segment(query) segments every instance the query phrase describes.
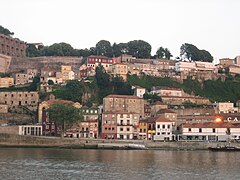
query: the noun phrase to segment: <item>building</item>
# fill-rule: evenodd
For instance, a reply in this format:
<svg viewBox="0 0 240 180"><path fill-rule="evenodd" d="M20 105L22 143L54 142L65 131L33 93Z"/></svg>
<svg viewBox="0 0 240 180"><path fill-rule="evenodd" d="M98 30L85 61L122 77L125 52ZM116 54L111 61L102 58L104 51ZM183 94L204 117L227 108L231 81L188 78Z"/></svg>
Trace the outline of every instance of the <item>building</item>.
<svg viewBox="0 0 240 180"><path fill-rule="evenodd" d="M224 68L229 67L229 66L234 64L234 59L226 58L221 58L223 59L219 59L220 65L220 66Z"/></svg>
<svg viewBox="0 0 240 180"><path fill-rule="evenodd" d="M143 96L146 92L146 88L140 87L141 86L132 87L134 88L134 95L140 97L138 98L143 98Z"/></svg>
<svg viewBox="0 0 240 180"><path fill-rule="evenodd" d="M15 85L23 85L28 83L29 81L29 79L28 74L22 73L16 73L14 77L15 79Z"/></svg>
<svg viewBox="0 0 240 180"><path fill-rule="evenodd" d="M120 113L116 113L117 127L117 139L138 139L138 135L139 119L140 118L139 114L135 113L131 113L121 112L122 113L118 112Z"/></svg>
<svg viewBox="0 0 240 180"><path fill-rule="evenodd" d="M191 141L227 141L228 139L233 140L240 140L240 123L232 123L228 122L218 123L211 122L207 122L203 123L187 123L180 125L181 133L178 137L178 140Z"/></svg>
<svg viewBox="0 0 240 180"><path fill-rule="evenodd" d="M156 102L155 102L150 105L151 107L151 116L156 116L157 112L162 109L168 109L168 105L162 102L158 101Z"/></svg>
<svg viewBox="0 0 240 180"><path fill-rule="evenodd" d="M33 91L27 92L29 91L10 91L8 92L0 92L0 102L1 104L5 104L12 108L22 106L24 106L30 109L31 110L36 110L38 106L39 98L38 92Z"/></svg>
<svg viewBox="0 0 240 180"><path fill-rule="evenodd" d="M1 41L0 50L0 54L2 54L13 57L26 57L26 48L27 48L26 44L22 41L16 38L12 38L12 37L1 34L0 35L0 43Z"/></svg>
<svg viewBox="0 0 240 180"><path fill-rule="evenodd" d="M27 69L27 71L28 83L32 83L35 76L36 77L38 74L38 70L36 69Z"/></svg>
<svg viewBox="0 0 240 180"><path fill-rule="evenodd" d="M75 79L75 74L72 70L72 67L67 65L61 65L61 69L62 81L64 82L68 80L72 80Z"/></svg>
<svg viewBox="0 0 240 180"><path fill-rule="evenodd" d="M115 113L109 112L103 112L102 115L102 135L101 133L102 139L117 139L117 117Z"/></svg>
<svg viewBox="0 0 240 180"><path fill-rule="evenodd" d="M10 77L2 77L4 78L0 78L0 88L8 88L14 85L14 78Z"/></svg>
<svg viewBox="0 0 240 180"><path fill-rule="evenodd" d="M240 74L240 64L238 65L230 65L229 68L229 73L233 75Z"/></svg>
<svg viewBox="0 0 240 180"><path fill-rule="evenodd" d="M106 112L134 112L140 114L140 118L144 116L144 99L142 99L136 96L128 95L112 95L114 94L106 96L103 100L103 111Z"/></svg>
<svg viewBox="0 0 240 180"><path fill-rule="evenodd" d="M22 125L18 126L0 126L0 133L8 134L21 135L25 135L38 136L42 136L42 126L40 125Z"/></svg>
<svg viewBox="0 0 240 180"><path fill-rule="evenodd" d="M177 113L175 111L168 109L161 109L157 112L157 116L161 116L168 119L173 122L173 125L176 125L177 121Z"/></svg>
<svg viewBox="0 0 240 180"><path fill-rule="evenodd" d="M141 119L140 121L139 119L139 139L142 140L147 140L147 133L148 125L146 120L145 119Z"/></svg>
<svg viewBox="0 0 240 180"><path fill-rule="evenodd" d="M116 63L118 64L113 64L112 67L112 73L114 77L118 76L122 77L123 81L126 81L127 80L128 68L128 64Z"/></svg>
<svg viewBox="0 0 240 180"><path fill-rule="evenodd" d="M234 103L228 102L217 102L219 103L215 103L213 104L215 111L215 113L233 113L238 110L234 110L237 108L234 108Z"/></svg>
<svg viewBox="0 0 240 180"><path fill-rule="evenodd" d="M0 73L5 73L9 71L10 64L12 59L11 56L7 56L2 54L1 53L0 51Z"/></svg>
<svg viewBox="0 0 240 180"><path fill-rule="evenodd" d="M156 124L155 128L156 126L156 132L154 136L154 140L157 141L155 140L168 141L175 140L175 137L172 132L173 132L173 130L174 122L168 119L169 118L161 117L155 117Z"/></svg>
<svg viewBox="0 0 240 180"><path fill-rule="evenodd" d="M0 114L3 114L8 113L8 105L4 104L0 104Z"/></svg>
<svg viewBox="0 0 240 180"><path fill-rule="evenodd" d="M109 58L105 56L98 56L92 55L88 57L87 60L87 66L88 68L92 68L94 71L96 67L100 65L102 65L106 71L109 71L112 65L113 64L117 63L112 61L114 60L111 58Z"/></svg>
<svg viewBox="0 0 240 180"><path fill-rule="evenodd" d="M161 88L159 92L159 96L175 96L182 97L183 95L183 90L178 88Z"/></svg>

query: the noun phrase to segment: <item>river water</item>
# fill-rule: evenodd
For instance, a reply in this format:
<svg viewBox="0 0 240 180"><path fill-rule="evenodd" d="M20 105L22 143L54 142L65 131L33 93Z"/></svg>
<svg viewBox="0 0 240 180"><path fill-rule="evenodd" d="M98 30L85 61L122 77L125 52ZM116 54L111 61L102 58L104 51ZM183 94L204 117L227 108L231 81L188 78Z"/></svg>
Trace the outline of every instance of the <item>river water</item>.
<svg viewBox="0 0 240 180"><path fill-rule="evenodd" d="M34 179L72 179L70 180L79 179L115 179L113 180L122 179L139 179L137 180L154 179L158 180L161 179L172 180L177 179L182 180L205 179L233 179L235 180L240 179L240 152L220 152L198 151L174 151L152 150L100 150L66 149L48 149L14 148L0 148L0 179L5 180L22 179L27 180Z"/></svg>

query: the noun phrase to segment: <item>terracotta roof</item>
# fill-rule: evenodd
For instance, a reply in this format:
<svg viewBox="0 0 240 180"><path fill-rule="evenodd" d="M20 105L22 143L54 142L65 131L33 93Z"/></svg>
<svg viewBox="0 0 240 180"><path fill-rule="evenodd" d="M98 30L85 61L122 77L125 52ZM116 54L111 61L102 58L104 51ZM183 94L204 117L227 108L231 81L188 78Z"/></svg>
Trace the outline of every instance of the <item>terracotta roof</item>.
<svg viewBox="0 0 240 180"><path fill-rule="evenodd" d="M106 112L101 113L104 114L138 114L140 113L132 112L127 112L121 111L117 111L111 112L113 111L108 111Z"/></svg>
<svg viewBox="0 0 240 180"><path fill-rule="evenodd" d="M111 94L105 97L106 98L122 98L135 99L142 99L138 97L139 96L129 95L121 95Z"/></svg>
<svg viewBox="0 0 240 180"><path fill-rule="evenodd" d="M162 117L150 117L143 120L140 120L140 122L150 123L163 122L174 122L166 118Z"/></svg>
<svg viewBox="0 0 240 180"><path fill-rule="evenodd" d="M182 126L184 128L240 128L240 123L233 123L225 122L217 124L218 123L210 122L205 122L203 123L186 123L181 125L180 127Z"/></svg>
<svg viewBox="0 0 240 180"><path fill-rule="evenodd" d="M178 114L172 110L168 109L161 109L156 113L160 114L167 113L173 113Z"/></svg>

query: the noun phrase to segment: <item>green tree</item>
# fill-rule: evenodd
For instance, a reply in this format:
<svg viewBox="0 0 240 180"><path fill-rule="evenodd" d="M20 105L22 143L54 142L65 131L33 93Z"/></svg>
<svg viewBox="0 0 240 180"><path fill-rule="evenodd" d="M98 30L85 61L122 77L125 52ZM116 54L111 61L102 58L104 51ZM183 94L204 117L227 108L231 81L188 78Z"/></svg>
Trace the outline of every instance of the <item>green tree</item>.
<svg viewBox="0 0 240 180"><path fill-rule="evenodd" d="M180 55L183 57L185 57L191 61L198 61L211 62L213 61L213 57L212 56L208 51L204 50L200 50L195 46L191 44L185 43L186 44L182 44L182 46L180 48Z"/></svg>
<svg viewBox="0 0 240 180"><path fill-rule="evenodd" d="M61 129L61 137L64 137L64 134L66 130L70 128L75 124L83 120L83 116L81 114L79 109L73 106L73 103L53 103L48 110L50 120L54 121L56 123L57 127L60 127Z"/></svg>
<svg viewBox="0 0 240 180"><path fill-rule="evenodd" d="M28 57L35 57L40 55L40 54L39 50L34 46L36 45L30 44L27 45L26 53Z"/></svg>
<svg viewBox="0 0 240 180"><path fill-rule="evenodd" d="M156 57L159 58L164 58L169 59L173 56L172 55L168 48L165 48L161 47L157 50L156 55Z"/></svg>
<svg viewBox="0 0 240 180"><path fill-rule="evenodd" d="M7 36L13 36L14 34L15 33L8 30L8 29L3 27L3 26L0 25L0 34L3 34Z"/></svg>
<svg viewBox="0 0 240 180"><path fill-rule="evenodd" d="M162 102L162 98L161 97L156 95L157 94L151 94L145 93L143 96L144 99L150 101L150 103L157 102L158 101Z"/></svg>
<svg viewBox="0 0 240 180"><path fill-rule="evenodd" d="M101 55L109 57L112 57L112 47L110 42L105 40L103 40L99 41L96 45L96 49L97 55Z"/></svg>
<svg viewBox="0 0 240 180"><path fill-rule="evenodd" d="M148 43L142 40L133 40L135 41L131 41L127 43L127 53L134 56L138 58L150 58L151 56L151 45Z"/></svg>

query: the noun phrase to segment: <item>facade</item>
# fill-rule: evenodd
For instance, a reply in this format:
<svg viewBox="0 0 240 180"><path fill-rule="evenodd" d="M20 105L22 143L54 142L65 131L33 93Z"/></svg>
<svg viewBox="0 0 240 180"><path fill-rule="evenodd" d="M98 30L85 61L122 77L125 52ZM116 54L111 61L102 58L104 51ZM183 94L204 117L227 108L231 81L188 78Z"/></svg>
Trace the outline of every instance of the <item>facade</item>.
<svg viewBox="0 0 240 180"><path fill-rule="evenodd" d="M181 135L179 135L178 140L182 140L187 141L185 140L192 141L228 141L228 139L233 140L240 140L240 124L238 123L223 122L218 124L213 122L207 122L203 123L187 123L180 126L181 130Z"/></svg>
<svg viewBox="0 0 240 180"><path fill-rule="evenodd" d="M134 95L140 97L138 98L143 98L143 96L146 92L146 89L142 87L138 86L134 88Z"/></svg>
<svg viewBox="0 0 240 180"><path fill-rule="evenodd" d="M139 123L139 139L142 140L147 140L147 133L148 125L146 120L144 119L145 120L140 120Z"/></svg>
<svg viewBox="0 0 240 180"><path fill-rule="evenodd" d="M29 79L28 74L22 73L16 73L15 76L15 85L23 85L28 83Z"/></svg>
<svg viewBox="0 0 240 180"><path fill-rule="evenodd" d="M229 73L234 75L239 74L240 74L240 65L230 65L229 68Z"/></svg>
<svg viewBox="0 0 240 180"><path fill-rule="evenodd" d="M181 105L186 102L188 102L198 104L210 105L212 103L207 99L202 97L188 96L176 97L178 96L161 96L163 102L169 105Z"/></svg>
<svg viewBox="0 0 240 180"><path fill-rule="evenodd" d="M127 113L124 112L120 113L116 113L117 121L117 139L138 139L138 135L139 119L139 114L133 113Z"/></svg>
<svg viewBox="0 0 240 180"><path fill-rule="evenodd" d="M92 55L91 57L90 55L87 59L87 67L90 68L91 68L95 70L95 68L101 64L107 72L108 71L109 71L113 63L114 64L116 63L112 61L114 60L105 56L96 56Z"/></svg>
<svg viewBox="0 0 240 180"><path fill-rule="evenodd" d="M1 50L0 52L0 73L4 73L8 72L10 64L12 59L11 56L8 56L1 54Z"/></svg>
<svg viewBox="0 0 240 180"><path fill-rule="evenodd" d="M38 74L38 70L36 69L27 69L28 83L32 83L35 76L36 77Z"/></svg>
<svg viewBox="0 0 240 180"><path fill-rule="evenodd" d="M214 103L214 108L216 113L227 113L232 112L232 114L235 110L234 105L234 103L228 102L217 102L219 103Z"/></svg>
<svg viewBox="0 0 240 180"><path fill-rule="evenodd" d="M115 113L107 112L103 112L102 115L102 135L101 133L102 139L117 139L117 117Z"/></svg>
<svg viewBox="0 0 240 180"><path fill-rule="evenodd" d="M0 50L0 54L2 54L13 57L26 57L26 48L27 48L26 44L22 41L16 38L12 38L12 37L1 34L0 35L0 43L1 41Z"/></svg>
<svg viewBox="0 0 240 180"><path fill-rule="evenodd" d="M226 58L221 58L223 59L219 59L220 65L220 66L224 68L229 67L229 66L234 64L234 59Z"/></svg>
<svg viewBox="0 0 240 180"><path fill-rule="evenodd" d="M179 97L183 96L183 92L182 89L174 88L161 88L159 92L159 96L177 96Z"/></svg>
<svg viewBox="0 0 240 180"><path fill-rule="evenodd" d="M176 125L177 121L177 113L172 110L168 109L162 109L158 111L157 114L158 115L170 120L171 122L172 120L173 125Z"/></svg>
<svg viewBox="0 0 240 180"><path fill-rule="evenodd" d="M144 115L144 99L142 99L136 96L128 95L107 95L103 100L103 111L106 112L134 112L140 114L141 117L145 116Z"/></svg>
<svg viewBox="0 0 240 180"><path fill-rule="evenodd" d="M19 135L25 135L38 136L42 136L42 125L22 125L20 126L19 127Z"/></svg>
<svg viewBox="0 0 240 180"><path fill-rule="evenodd" d="M186 62L180 61L182 62L177 62L175 65L175 71L178 72L182 72L199 71L211 71L216 72L217 70L216 66L212 63L208 62L203 62L199 61L193 62Z"/></svg>
<svg viewBox="0 0 240 180"><path fill-rule="evenodd" d="M155 118L156 124L156 133L154 137L154 140L168 141L175 140L173 133L172 135L173 129L174 122L168 119L169 118L161 117L157 117Z"/></svg>
<svg viewBox="0 0 240 180"><path fill-rule="evenodd" d="M0 78L0 88L8 88L14 85L14 78L10 77L2 77L4 78Z"/></svg>
<svg viewBox="0 0 240 180"><path fill-rule="evenodd" d="M20 91L13 92L9 91L11 92L0 92L0 102L1 104L5 104L11 107L25 106L33 110L36 110L38 105L39 99L39 97L38 92L33 91L27 92L29 91L24 91L20 92Z"/></svg>
<svg viewBox="0 0 240 180"><path fill-rule="evenodd" d="M8 105L4 104L0 104L0 113L3 114L8 113Z"/></svg>
<svg viewBox="0 0 240 180"><path fill-rule="evenodd" d="M168 109L168 105L162 102L158 101L152 104L151 105L151 114L152 116L156 116L157 112L162 109Z"/></svg>
<svg viewBox="0 0 240 180"><path fill-rule="evenodd" d="M112 67L112 73L114 77L118 76L122 77L125 82L127 80L128 68L128 64L116 63L118 64L113 64Z"/></svg>

